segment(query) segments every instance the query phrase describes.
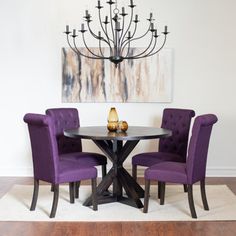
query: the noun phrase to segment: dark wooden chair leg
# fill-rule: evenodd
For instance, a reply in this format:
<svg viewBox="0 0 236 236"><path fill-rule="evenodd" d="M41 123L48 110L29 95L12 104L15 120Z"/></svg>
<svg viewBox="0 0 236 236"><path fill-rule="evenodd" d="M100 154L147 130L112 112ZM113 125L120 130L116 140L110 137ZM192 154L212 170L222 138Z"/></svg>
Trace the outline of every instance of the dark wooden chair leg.
<svg viewBox="0 0 236 236"><path fill-rule="evenodd" d="M104 178L106 176L107 172L106 165L102 165L102 178Z"/></svg>
<svg viewBox="0 0 236 236"><path fill-rule="evenodd" d="M94 178L91 180L92 190L92 198L93 210L96 211L97 211L97 207L98 209L97 204L97 190L96 192L97 183L96 178Z"/></svg>
<svg viewBox="0 0 236 236"><path fill-rule="evenodd" d="M135 180L136 182L137 180L137 165L132 165L132 176Z"/></svg>
<svg viewBox="0 0 236 236"><path fill-rule="evenodd" d="M146 179L145 180L145 191L144 200L144 204L143 213L147 213L148 211L149 196L150 188L150 180Z"/></svg>
<svg viewBox="0 0 236 236"><path fill-rule="evenodd" d="M80 181L77 181L75 184L75 198L79 198L79 193Z"/></svg>
<svg viewBox="0 0 236 236"><path fill-rule="evenodd" d="M55 217L58 203L59 193L59 184L55 184L54 187L54 191L53 202L51 211L50 216L50 218L54 218Z"/></svg>
<svg viewBox="0 0 236 236"><path fill-rule="evenodd" d="M160 187L160 205L164 205L165 195L165 184L166 186L165 182L161 182Z"/></svg>
<svg viewBox="0 0 236 236"><path fill-rule="evenodd" d="M206 196L205 185L205 179L200 181L201 194L203 205L205 210L209 210L209 208Z"/></svg>
<svg viewBox="0 0 236 236"><path fill-rule="evenodd" d="M54 192L54 184L51 184L51 192Z"/></svg>
<svg viewBox="0 0 236 236"><path fill-rule="evenodd" d="M35 179L34 180L34 188L32 200L31 204L30 211L34 211L37 203L38 196L39 184L39 180Z"/></svg>
<svg viewBox="0 0 236 236"><path fill-rule="evenodd" d="M69 189L70 199L70 203L74 203L75 201L75 183L74 182L70 182L69 185Z"/></svg>
<svg viewBox="0 0 236 236"><path fill-rule="evenodd" d="M184 190L184 192L188 192L187 185L188 184L183 184Z"/></svg>
<svg viewBox="0 0 236 236"><path fill-rule="evenodd" d="M161 193L161 183L162 182L158 181L158 199L160 199Z"/></svg>
<svg viewBox="0 0 236 236"><path fill-rule="evenodd" d="M194 204L193 196L192 185L188 185L188 197L189 205L191 213L192 218L197 218L197 217Z"/></svg>

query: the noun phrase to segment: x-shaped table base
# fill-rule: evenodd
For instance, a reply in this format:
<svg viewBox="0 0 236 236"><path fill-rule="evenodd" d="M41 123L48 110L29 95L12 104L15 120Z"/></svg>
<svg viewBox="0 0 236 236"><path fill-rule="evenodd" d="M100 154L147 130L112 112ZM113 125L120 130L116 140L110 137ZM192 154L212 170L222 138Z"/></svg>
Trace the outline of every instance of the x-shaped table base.
<svg viewBox="0 0 236 236"><path fill-rule="evenodd" d="M140 199L144 197L144 191L141 187L123 167L123 163L140 140L128 140L123 146L123 141L117 140L93 140L96 145L105 153L112 162L113 166L97 187L98 204L113 202L118 202L122 203L139 208L144 207ZM84 203L83 205L88 206L92 205L92 200L91 195ZM113 190L112 195L106 196L107 189L113 184ZM124 189L128 197L123 197L123 189Z"/></svg>

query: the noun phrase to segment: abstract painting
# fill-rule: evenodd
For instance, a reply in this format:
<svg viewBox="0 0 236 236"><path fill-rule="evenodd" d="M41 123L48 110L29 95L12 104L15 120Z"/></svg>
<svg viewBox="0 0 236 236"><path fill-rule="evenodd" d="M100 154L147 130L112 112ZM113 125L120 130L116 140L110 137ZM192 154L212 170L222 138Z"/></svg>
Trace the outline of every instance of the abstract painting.
<svg viewBox="0 0 236 236"><path fill-rule="evenodd" d="M134 60L124 60L116 69L115 65L108 60L97 60L85 58L74 53L72 49L68 48L62 48L62 102L76 103L77 102L128 102L172 102L172 49L163 49L157 54L153 56ZM140 48L133 48L129 51L134 55L135 55L142 51ZM83 48L79 48L85 55L87 51ZM98 48L91 48L92 51L99 50ZM103 53L106 54L106 48L103 48Z"/></svg>

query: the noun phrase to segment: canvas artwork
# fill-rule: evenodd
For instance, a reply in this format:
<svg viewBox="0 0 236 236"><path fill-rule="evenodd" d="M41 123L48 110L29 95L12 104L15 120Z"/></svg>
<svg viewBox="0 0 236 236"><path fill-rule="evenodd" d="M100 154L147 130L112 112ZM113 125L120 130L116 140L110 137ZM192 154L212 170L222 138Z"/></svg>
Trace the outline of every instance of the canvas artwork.
<svg viewBox="0 0 236 236"><path fill-rule="evenodd" d="M62 48L62 102L76 103L79 102L172 102L172 49L163 49L157 54L153 56L141 59L131 60L124 60L117 69L115 65L108 60L99 60L89 59L78 55L69 48ZM132 48L131 52L134 56L143 50L139 48ZM87 51L83 48L79 48L85 55ZM106 54L106 48L103 48L103 53ZM100 50L97 48L93 48L90 50Z"/></svg>

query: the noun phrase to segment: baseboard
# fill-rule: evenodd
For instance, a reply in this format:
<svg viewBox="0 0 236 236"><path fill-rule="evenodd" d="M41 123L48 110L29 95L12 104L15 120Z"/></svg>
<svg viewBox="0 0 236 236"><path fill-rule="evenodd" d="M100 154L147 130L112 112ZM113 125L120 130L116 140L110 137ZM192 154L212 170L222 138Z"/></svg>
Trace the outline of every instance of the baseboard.
<svg viewBox="0 0 236 236"><path fill-rule="evenodd" d="M236 177L236 168L226 167L218 168L220 167L208 167L206 171L206 176L209 177ZM144 176L144 171L145 169L141 167L140 169L140 166L137 170L137 176L141 177ZM132 173L131 168L126 168L129 173Z"/></svg>
<svg viewBox="0 0 236 236"><path fill-rule="evenodd" d="M20 167L16 168L10 167L0 167L0 176L33 176L33 171L31 167ZM228 167L220 167L222 168L216 167L209 167L208 169L207 167L206 176L209 177L236 177L236 168ZM137 176L144 176L144 168L140 168L140 166L137 170ZM131 167L126 167L126 169L129 173L133 172L131 170ZM99 167L98 170L98 176L101 176L100 169Z"/></svg>
<svg viewBox="0 0 236 236"><path fill-rule="evenodd" d="M206 172L206 176L211 177L236 177L236 168L228 167L221 167L223 168L215 167L210 167L208 168L207 168Z"/></svg>
<svg viewBox="0 0 236 236"><path fill-rule="evenodd" d="M0 176L7 176L26 177L31 176L29 177L33 176L33 169L30 167L20 167L16 168L12 167L0 167Z"/></svg>
<svg viewBox="0 0 236 236"><path fill-rule="evenodd" d="M0 167L0 176L3 177L32 177L33 175L33 168L31 167L20 167L16 168L6 167ZM98 177L100 177L102 176L101 172L101 168L97 168L98 172Z"/></svg>

